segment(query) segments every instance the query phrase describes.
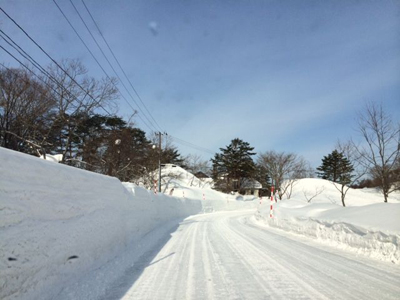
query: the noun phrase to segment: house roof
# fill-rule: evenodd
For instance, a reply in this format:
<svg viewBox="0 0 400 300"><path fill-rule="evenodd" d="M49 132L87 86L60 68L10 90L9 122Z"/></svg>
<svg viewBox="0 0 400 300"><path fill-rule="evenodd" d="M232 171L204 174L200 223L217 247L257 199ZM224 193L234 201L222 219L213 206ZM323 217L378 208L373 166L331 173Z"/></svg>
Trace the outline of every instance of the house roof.
<svg viewBox="0 0 400 300"><path fill-rule="evenodd" d="M262 184L256 180L254 179L248 178L246 178L242 180L241 188L246 189L260 189L262 188Z"/></svg>
<svg viewBox="0 0 400 300"><path fill-rule="evenodd" d="M209 176L203 172L200 171L194 174L197 178L210 178L210 176Z"/></svg>

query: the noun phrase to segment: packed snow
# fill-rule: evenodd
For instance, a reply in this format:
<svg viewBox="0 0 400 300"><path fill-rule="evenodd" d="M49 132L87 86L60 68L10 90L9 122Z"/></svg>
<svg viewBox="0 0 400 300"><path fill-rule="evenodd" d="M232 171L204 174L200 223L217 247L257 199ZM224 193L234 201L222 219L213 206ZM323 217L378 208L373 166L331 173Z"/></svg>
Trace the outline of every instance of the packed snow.
<svg viewBox="0 0 400 300"><path fill-rule="evenodd" d="M314 243L308 240L270 229L266 230L253 221L254 209L197 215L185 219L166 241L160 243L150 251L141 256L140 260L114 282L100 299L121 299L125 300L142 299L255 299L349 299L355 300L397 299L400 292L400 277L399 268L395 265L366 259L338 249Z"/></svg>

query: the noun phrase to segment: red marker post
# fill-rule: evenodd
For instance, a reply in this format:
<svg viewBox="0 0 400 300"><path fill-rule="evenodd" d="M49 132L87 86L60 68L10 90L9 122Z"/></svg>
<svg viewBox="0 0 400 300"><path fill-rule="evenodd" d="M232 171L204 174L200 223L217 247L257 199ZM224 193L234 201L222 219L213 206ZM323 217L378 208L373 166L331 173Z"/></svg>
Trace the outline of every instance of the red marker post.
<svg viewBox="0 0 400 300"><path fill-rule="evenodd" d="M271 197L270 212L270 218L274 217L273 216L273 206L274 196L273 198L274 194L274 186L272 186L271 189Z"/></svg>

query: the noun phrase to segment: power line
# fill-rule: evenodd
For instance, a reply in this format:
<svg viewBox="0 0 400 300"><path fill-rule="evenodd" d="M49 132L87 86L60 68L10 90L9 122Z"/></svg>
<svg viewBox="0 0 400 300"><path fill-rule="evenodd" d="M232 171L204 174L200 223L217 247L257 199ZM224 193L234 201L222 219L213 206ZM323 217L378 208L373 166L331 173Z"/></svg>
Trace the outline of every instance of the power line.
<svg viewBox="0 0 400 300"><path fill-rule="evenodd" d="M18 59L9 52L2 46L0 44L0 48L2 49L12 57L18 62L26 69L36 77L50 88L56 93L60 96L62 96L58 93L59 92L53 89L53 88L34 72L31 70L24 64ZM2 63L0 61L0 65L1 65L6 69L9 71L13 71Z"/></svg>
<svg viewBox="0 0 400 300"><path fill-rule="evenodd" d="M119 61L115 55L109 44L104 36L101 31L98 25L86 4L84 0L81 0L88 13L96 27L105 44L106 44L113 57L117 63L127 81L128 81L131 87L135 92L137 96L150 116L157 125L159 127L160 131L163 131L151 114L144 103L126 74ZM174 137L170 135L175 141L176 142L194 149L212 154L214 154L214 152L213 151L196 145L178 138ZM75 6L72 2L72 0L70 0L71 4L74 6L75 10L77 10ZM87 24L85 24L86 28L90 31L86 25ZM95 40L92 34L91 34L93 39ZM77 13L79 14L78 10ZM118 78L121 80L119 77Z"/></svg>
<svg viewBox="0 0 400 300"><path fill-rule="evenodd" d="M52 87L34 72L11 53L1 45L0 44L0 48L8 54L21 65L30 72L41 81L48 87L50 88L61 97L62 97L61 94ZM109 111L102 106L99 102L97 102L95 103L104 110L109 116L112 115ZM77 97L72 94L64 87L57 81L55 82L59 85L70 94L70 95L76 99L78 99ZM2 64L3 66L9 70L11 70L8 68Z"/></svg>
<svg viewBox="0 0 400 300"><path fill-rule="evenodd" d="M82 0L82 2L87 11L96 27L100 35L107 46L113 57L114 58L125 77L128 82L145 109L151 118L160 130L160 131L164 131L157 122L148 109L135 88L126 74L119 61L115 55L109 44L102 33L98 25L90 11L84 1L85 0Z"/></svg>
<svg viewBox="0 0 400 300"><path fill-rule="evenodd" d="M57 7L72 29L78 37L97 64L101 69L108 79L112 82L110 77L108 74L94 55L83 39L79 34L66 15L61 8L57 3L55 0L53 0L54 3ZM136 111L125 97L119 90L117 86L113 83L112 83L114 86L119 92L121 96L131 108L134 112ZM142 121L150 130L150 131L154 131L153 130L143 118L138 114L138 116ZM150 123L154 129L155 128L153 124ZM141 108L136 104L138 106L139 110Z"/></svg>
<svg viewBox="0 0 400 300"><path fill-rule="evenodd" d="M72 0L70 0L70 2L76 12L86 28L95 43L101 52L103 56L119 80L128 94L139 109L140 111L149 123L155 128L156 128L152 122L141 108L129 91L126 86L122 80L109 60L107 56L104 52L102 48L99 44L89 28L84 19L77 8L74 4ZM150 116L151 117L152 117L150 113L148 112Z"/></svg>
<svg viewBox="0 0 400 300"><path fill-rule="evenodd" d="M19 24L0 7L0 10L22 31L43 53L59 68L82 90L93 100L109 114L109 112L97 102L89 92L87 91L72 77L35 41ZM128 82L151 117L160 129L161 128L146 107L136 90L133 86L122 67L108 43L103 35L94 19L83 0L82 1L88 12L91 17L104 41L109 49L120 68ZM74 31L80 39L99 66L103 71L110 80L110 78L107 73L92 53L71 23L57 3L53 0L56 5ZM176 142L194 149L205 152L210 154L214 154L213 151L186 141L175 137L171 136ZM28 68L14 56L5 49L6 48L0 47L15 59L22 65L30 71L33 72ZM138 116L147 127L152 131L153 131L147 123L138 114ZM135 111L134 109L122 94L121 95L132 109ZM140 110L140 106L135 102L139 108ZM39 65L39 68L44 68ZM147 119L146 115L142 112ZM151 125L155 128L153 124Z"/></svg>
<svg viewBox="0 0 400 300"><path fill-rule="evenodd" d="M96 103L100 106L100 102L96 100L93 96L89 94L89 91L87 91L66 71L43 49L24 29L10 16L5 12L3 8L0 7L0 10L17 26L33 43L59 68L79 87L82 90Z"/></svg>
<svg viewBox="0 0 400 300"><path fill-rule="evenodd" d="M52 81L59 87L61 88L71 96L79 101L77 96L74 95L68 90L56 79L45 69L34 59L24 50L11 38L5 33L0 28L0 35L7 44L17 51L20 55L26 59L36 68L43 74ZM0 47L24 67L39 79L47 86L55 92L61 97L63 96L59 93L52 87L24 64L18 59L3 47L1 45ZM102 106L99 101L94 100L96 104L106 112L109 116L112 115L109 111ZM7 39L4 38L5 35ZM10 41L6 40L9 39Z"/></svg>
<svg viewBox="0 0 400 300"><path fill-rule="evenodd" d="M215 154L215 152L211 150L194 144L186 141L182 139L175 137L171 135L169 135L174 141L181 144L192 148L197 150L211 154Z"/></svg>
<svg viewBox="0 0 400 300"><path fill-rule="evenodd" d="M6 43L14 49L23 57L27 60L36 68L49 79L56 84L70 95L76 99L79 99L69 91L59 82L44 68L34 59L23 49L10 37L2 30L0 28L0 35ZM23 66L34 75L55 92L61 97L63 97L58 92L40 77L30 69L14 56L3 48L4 52L5 51ZM110 115L111 115L107 110L96 102L98 105ZM7 38L5 40L4 36Z"/></svg>
<svg viewBox="0 0 400 300"><path fill-rule="evenodd" d="M186 141L182 139L169 135L175 142L180 144L194 149L200 151L205 152L209 154L214 154L214 152L213 151L203 147L194 144ZM17 58L4 48L4 47L0 45L1 50L2 49L12 57L30 72L50 88L61 97L61 96L58 91L57 91L53 88L46 82L40 77L30 69ZM58 81L55 82L68 92ZM2 66L9 70L11 70L4 65L5 64L0 63ZM101 106L109 115L111 115L105 108ZM76 98L73 94L72 96Z"/></svg>
<svg viewBox="0 0 400 300"><path fill-rule="evenodd" d="M43 73L54 81L56 80L48 73L46 69L45 69L34 59L25 51L9 36L2 30L0 28L0 35L3 39L6 42L14 49L23 57L29 61L31 63ZM5 36L6 38L3 37Z"/></svg>
<svg viewBox="0 0 400 300"><path fill-rule="evenodd" d="M81 0L87 12L91 18L97 29L104 42L107 46L110 52L117 63L127 81L128 81L130 85L148 113L160 130L163 131L147 108L145 104L129 79L120 63L106 39L102 33L98 25L86 4L84 0ZM172 136L170 135L176 142L181 144L192 148L197 150L212 154L215 153L211 150L198 146L194 144ZM73 4L72 0L69 0L74 7L83 22L90 33L89 29L85 23L74 4ZM91 33L92 38L94 39L99 48L100 47ZM103 54L105 56L103 51L101 51ZM107 59L108 63L110 61ZM118 77L120 81L122 80ZM114 73L115 71L113 67Z"/></svg>
<svg viewBox="0 0 400 300"><path fill-rule="evenodd" d="M106 60L112 69L127 91L129 95L133 98L120 78L110 62L99 44L89 28L83 18L74 4L72 0L70 0L71 3L76 12L85 26L94 41ZM126 78L130 83L132 88L136 93L139 98L140 98L130 81L127 77L124 71L119 62L116 58L109 45L105 39L92 15L91 14L83 0L81 0L92 19L104 41L120 67ZM215 153L211 150L207 149L175 137L173 137L177 143L180 143L186 146L191 147L200 151L206 152L211 154ZM141 111L145 116L148 121L150 121L143 112L142 109ZM136 105L140 108L140 107L135 100ZM143 106L147 109L143 102L142 101ZM148 112L151 117L153 116ZM156 122L154 118L152 119ZM55 0L52 1L55 2Z"/></svg>

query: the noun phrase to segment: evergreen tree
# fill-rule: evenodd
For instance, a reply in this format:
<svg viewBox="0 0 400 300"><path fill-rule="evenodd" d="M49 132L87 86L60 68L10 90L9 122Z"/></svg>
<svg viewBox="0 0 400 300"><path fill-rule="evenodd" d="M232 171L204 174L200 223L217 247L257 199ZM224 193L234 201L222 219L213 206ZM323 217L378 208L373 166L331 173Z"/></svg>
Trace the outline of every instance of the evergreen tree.
<svg viewBox="0 0 400 300"><path fill-rule="evenodd" d="M339 184L334 187L339 190L341 194L342 205L345 206L345 197L347 192L349 188L347 185L351 184L352 181L354 168L350 161L340 152L335 149L332 153L322 159L322 164L318 169L317 167L319 177L330 180Z"/></svg>
<svg viewBox="0 0 400 300"><path fill-rule="evenodd" d="M350 184L351 180L354 169L350 161L341 153L336 150L335 149L332 153L322 159L322 165L316 169L321 172L317 172L319 177L338 183L343 184Z"/></svg>
<svg viewBox="0 0 400 300"><path fill-rule="evenodd" d="M164 164L175 164L180 166L182 165L184 160L178 150L178 149L173 146L168 146L167 148L163 149L162 148L161 157L161 163Z"/></svg>
<svg viewBox="0 0 400 300"><path fill-rule="evenodd" d="M247 178L254 178L256 168L252 158L255 153L251 152L255 149L247 143L237 138L232 140L230 145L225 148L220 148L221 153L217 153L212 160L213 166L213 178L216 183L216 188L226 192L235 191L239 191L242 179Z"/></svg>

